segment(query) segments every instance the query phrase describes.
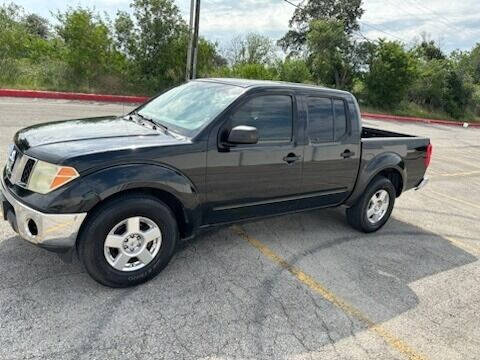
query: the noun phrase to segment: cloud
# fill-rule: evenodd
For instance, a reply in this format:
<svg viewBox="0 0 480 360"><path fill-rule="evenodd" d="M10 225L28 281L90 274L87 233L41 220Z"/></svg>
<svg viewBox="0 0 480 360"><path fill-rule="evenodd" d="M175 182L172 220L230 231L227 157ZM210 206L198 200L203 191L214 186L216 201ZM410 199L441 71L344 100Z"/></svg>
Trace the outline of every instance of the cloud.
<svg viewBox="0 0 480 360"><path fill-rule="evenodd" d="M461 2L448 0L406 0L402 1L392 0L368 0L363 3L366 10L362 20L366 24L372 25L379 29L373 29L367 26L362 26L362 31L368 38L385 37L391 39L401 38L409 45L420 38L422 33L426 34L433 40L438 41L444 50L449 51L456 49L470 49L480 38L480 2L476 0L465 0Z"/></svg>
<svg viewBox="0 0 480 360"><path fill-rule="evenodd" d="M468 0L363 0L363 6L366 11L362 19L362 34L371 39L385 37L389 39L403 39L405 43L410 44L419 39L422 33L427 33L431 39L438 41L446 52L457 48L465 50L473 47L480 39L480 0ZM202 0L200 34L213 41L218 41L222 47L227 46L233 37L251 32L258 32L278 40L288 29L288 23L295 8L282 0ZM27 11L36 12L43 16L50 17L50 11L63 10L68 6L79 5L93 7L100 12L107 12L112 18L120 10L129 10L130 0L75 0L67 2L60 0L50 0L46 5L44 0L14 0L18 4L24 6ZM175 0L184 17L188 22L190 0ZM300 0L291 0L295 3L300 3Z"/></svg>

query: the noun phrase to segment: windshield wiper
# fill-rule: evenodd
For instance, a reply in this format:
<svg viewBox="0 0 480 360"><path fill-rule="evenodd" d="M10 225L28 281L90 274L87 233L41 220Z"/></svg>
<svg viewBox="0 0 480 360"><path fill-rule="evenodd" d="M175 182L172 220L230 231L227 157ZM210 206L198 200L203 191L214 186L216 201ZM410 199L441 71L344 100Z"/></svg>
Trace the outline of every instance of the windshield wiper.
<svg viewBox="0 0 480 360"><path fill-rule="evenodd" d="M132 113L132 114L141 118L141 119L150 123L153 125L153 129L156 130L158 126L164 129L164 131L168 131L168 127L160 123L159 123L152 119L143 115L138 112L137 112Z"/></svg>

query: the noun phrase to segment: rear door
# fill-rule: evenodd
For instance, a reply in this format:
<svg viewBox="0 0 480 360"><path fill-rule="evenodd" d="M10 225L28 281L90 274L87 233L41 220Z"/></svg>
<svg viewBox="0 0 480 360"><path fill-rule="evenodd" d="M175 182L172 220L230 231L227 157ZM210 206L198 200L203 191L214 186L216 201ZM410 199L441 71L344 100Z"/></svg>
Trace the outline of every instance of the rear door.
<svg viewBox="0 0 480 360"><path fill-rule="evenodd" d="M326 206L342 202L350 193L355 185L360 159L360 140L358 135L352 131L352 123L347 103L343 98L326 96L304 96L303 101L304 107L307 113L307 119L306 142L304 154L303 185L304 190L309 196L304 200L302 207Z"/></svg>
<svg viewBox="0 0 480 360"><path fill-rule="evenodd" d="M219 128L215 128L210 135L207 159L207 200L208 205L206 223L217 223L284 212L293 209L296 202L296 196L301 190L301 177L303 146L298 144L297 105L295 95L287 91L264 92L247 96L227 115ZM234 127L239 125L255 126L259 131L259 143L252 145L238 145L225 148L221 145L225 136Z"/></svg>

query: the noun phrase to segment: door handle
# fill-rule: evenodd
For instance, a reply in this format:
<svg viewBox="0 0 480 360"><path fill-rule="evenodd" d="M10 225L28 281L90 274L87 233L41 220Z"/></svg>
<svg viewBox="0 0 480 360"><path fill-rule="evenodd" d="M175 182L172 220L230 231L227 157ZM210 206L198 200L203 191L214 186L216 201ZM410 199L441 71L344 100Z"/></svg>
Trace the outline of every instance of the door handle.
<svg viewBox="0 0 480 360"><path fill-rule="evenodd" d="M301 156L297 156L296 154L292 153L289 154L282 159L289 164L295 163L297 161L301 159Z"/></svg>
<svg viewBox="0 0 480 360"><path fill-rule="evenodd" d="M344 151L341 155L344 159L352 157L356 154L355 153L350 151L349 149L348 149Z"/></svg>

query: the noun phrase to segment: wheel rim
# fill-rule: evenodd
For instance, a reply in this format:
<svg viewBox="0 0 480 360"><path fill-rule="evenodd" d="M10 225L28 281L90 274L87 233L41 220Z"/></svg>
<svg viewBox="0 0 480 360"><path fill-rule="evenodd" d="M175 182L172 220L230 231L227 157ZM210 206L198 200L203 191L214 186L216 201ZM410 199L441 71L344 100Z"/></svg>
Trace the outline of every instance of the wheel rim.
<svg viewBox="0 0 480 360"><path fill-rule="evenodd" d="M377 191L372 197L369 202L367 208L367 217L368 221L372 224L376 224L382 220L385 216L388 210L390 199L389 193L385 190L382 189Z"/></svg>
<svg viewBox="0 0 480 360"><path fill-rule="evenodd" d="M149 264L159 252L162 241L162 234L160 229L156 223L149 219L144 217L131 217L120 222L111 229L104 242L104 252L105 258L110 266L119 271L126 272L139 270Z"/></svg>

